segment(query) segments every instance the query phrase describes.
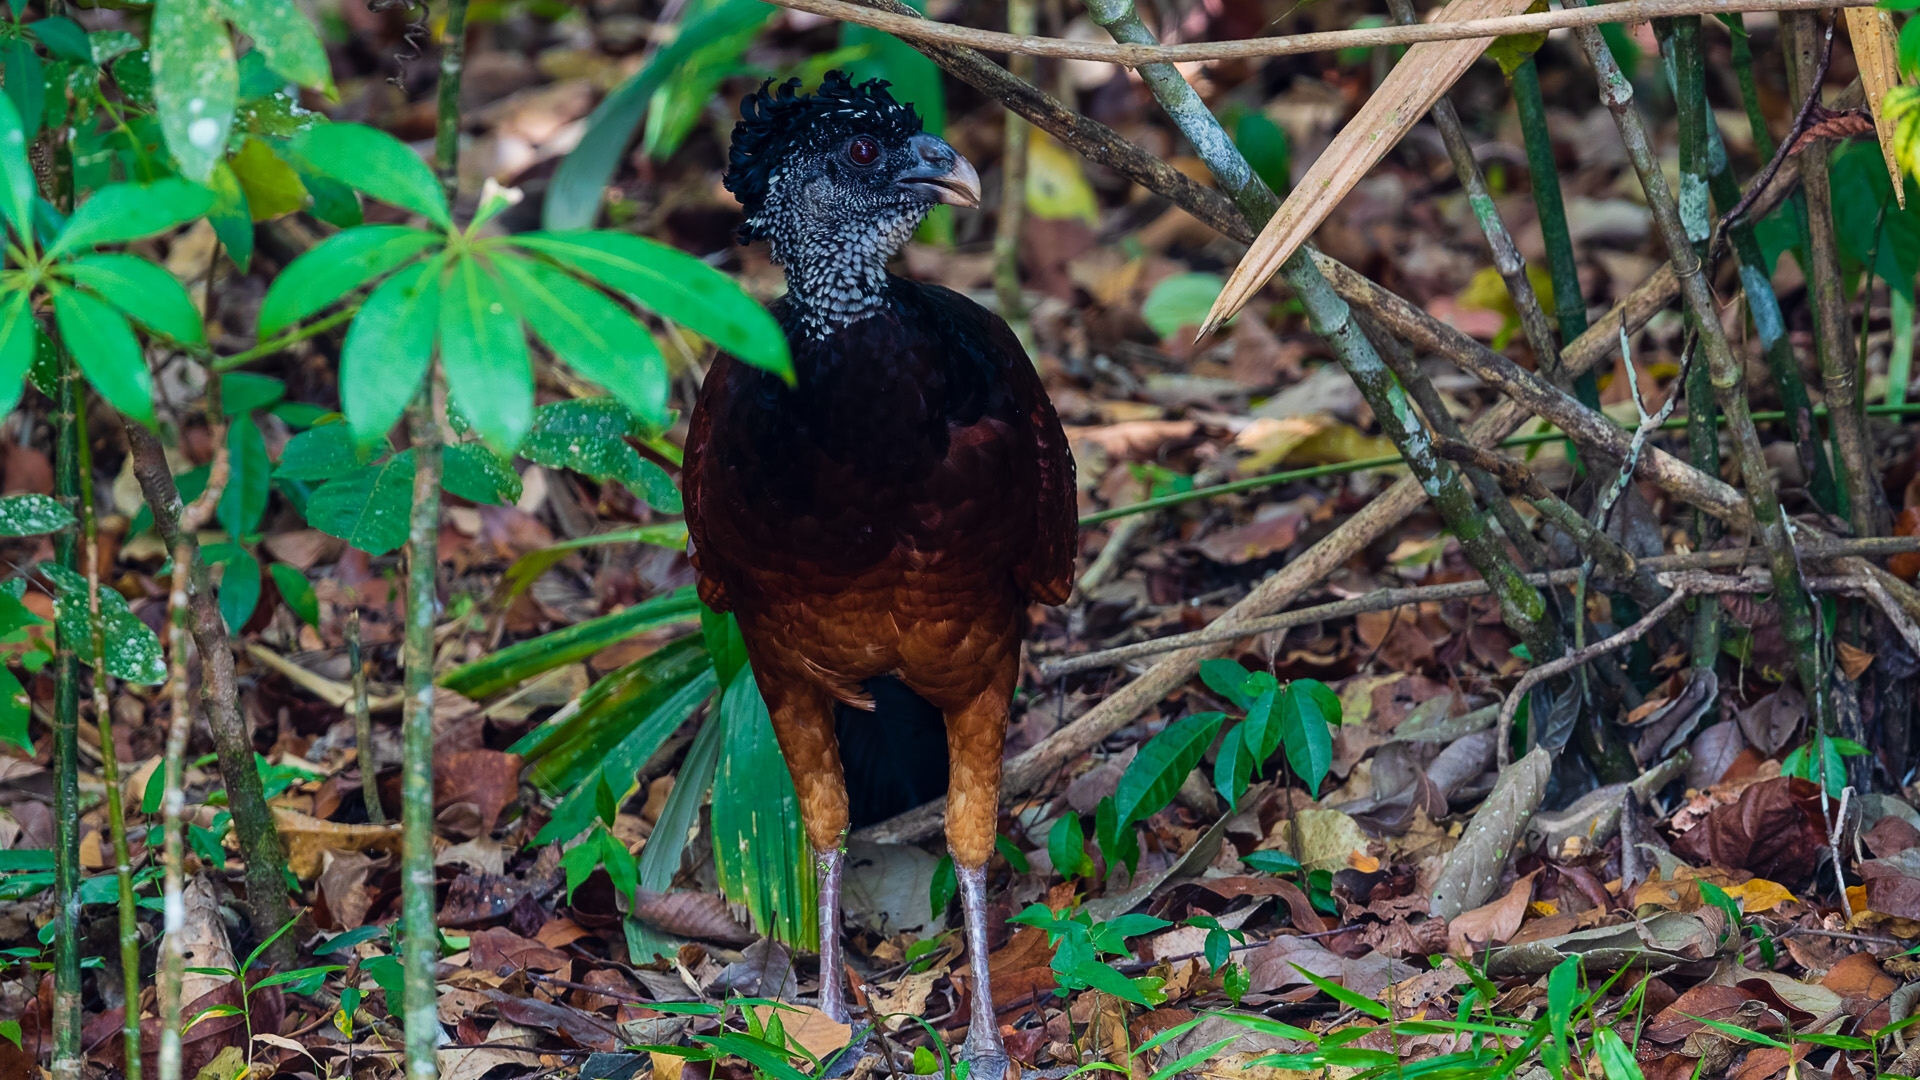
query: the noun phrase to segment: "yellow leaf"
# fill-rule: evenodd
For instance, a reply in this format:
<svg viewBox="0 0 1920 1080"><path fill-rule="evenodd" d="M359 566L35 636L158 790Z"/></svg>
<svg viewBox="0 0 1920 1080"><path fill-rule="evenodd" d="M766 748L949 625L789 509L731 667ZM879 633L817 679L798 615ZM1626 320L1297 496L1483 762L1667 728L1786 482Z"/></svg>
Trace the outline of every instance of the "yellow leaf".
<svg viewBox="0 0 1920 1080"><path fill-rule="evenodd" d="M238 154L231 159L230 165L246 195L252 219L257 222L271 219L300 209L306 204L307 194L296 172L276 156L266 144L256 139L249 139Z"/></svg>
<svg viewBox="0 0 1920 1080"><path fill-rule="evenodd" d="M1041 132L1033 131L1030 140L1026 194L1029 211L1040 219L1080 219L1097 228L1099 224L1098 207L1094 192L1084 173L1078 157Z"/></svg>
<svg viewBox="0 0 1920 1080"><path fill-rule="evenodd" d="M1888 91L1899 86L1899 72L1896 54L1896 34L1890 12L1875 8L1848 8L1845 14L1868 105L1874 119L1877 135L1899 205L1905 207L1904 191L1899 160L1895 149L1896 125L1883 106Z"/></svg>
<svg viewBox="0 0 1920 1080"><path fill-rule="evenodd" d="M1256 475L1269 471L1286 459L1296 448L1328 426L1330 422L1323 415L1314 417L1256 418L1235 437L1235 446L1252 451L1252 455L1239 463L1238 470L1242 475Z"/></svg>
<svg viewBox="0 0 1920 1080"><path fill-rule="evenodd" d="M1349 425L1334 423L1300 442L1289 456L1290 461L1304 465L1330 464L1397 455L1397 449L1390 440L1381 436L1370 436Z"/></svg>
<svg viewBox="0 0 1920 1080"><path fill-rule="evenodd" d="M1744 883L1726 888L1725 893L1741 902L1743 914L1764 914L1772 911L1781 903L1794 902L1798 899L1781 884L1762 878L1755 878Z"/></svg>

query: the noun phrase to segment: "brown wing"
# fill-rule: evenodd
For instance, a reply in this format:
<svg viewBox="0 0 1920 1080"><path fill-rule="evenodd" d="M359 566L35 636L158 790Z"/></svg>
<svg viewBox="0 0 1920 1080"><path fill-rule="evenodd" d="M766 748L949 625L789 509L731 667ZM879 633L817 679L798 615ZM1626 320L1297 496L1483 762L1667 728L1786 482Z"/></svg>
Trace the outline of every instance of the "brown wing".
<svg viewBox="0 0 1920 1080"><path fill-rule="evenodd" d="M1007 377L1025 415L1034 446L1038 475L1035 533L1027 558L1015 569L1016 582L1029 600L1051 605L1063 604L1071 593L1078 540L1078 511L1074 464L1064 430L1037 371L1012 329L996 315L986 313L992 342L1008 356Z"/></svg>
<svg viewBox="0 0 1920 1080"><path fill-rule="evenodd" d="M727 382L725 367L735 362L723 353L715 361L704 380L690 419L682 470L682 492L689 535L688 557L697 574L697 588L701 600L715 612L727 612L731 606L722 583L715 575L702 567L701 549L707 544L708 533L704 499L703 470L713 432L712 418L717 406L717 396L723 392Z"/></svg>

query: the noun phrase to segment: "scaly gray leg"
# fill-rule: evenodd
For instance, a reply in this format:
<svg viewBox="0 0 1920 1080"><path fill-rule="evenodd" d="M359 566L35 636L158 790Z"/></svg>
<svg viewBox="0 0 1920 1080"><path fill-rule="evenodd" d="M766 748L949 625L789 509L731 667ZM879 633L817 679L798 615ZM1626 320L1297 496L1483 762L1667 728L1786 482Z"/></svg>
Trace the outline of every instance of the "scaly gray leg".
<svg viewBox="0 0 1920 1080"><path fill-rule="evenodd" d="M956 859L956 873L964 914L968 955L974 986L968 1035L957 1056L971 1063L971 1080L1003 1080L1009 1068L1009 1058L1000 1032L989 980L986 911L985 866L960 866Z"/></svg>
<svg viewBox="0 0 1920 1080"><path fill-rule="evenodd" d="M850 1022L846 1002L846 985L840 938L841 887L845 856L844 848L836 847L832 851L816 853L819 901L820 971L820 1009L832 1020L844 1024Z"/></svg>

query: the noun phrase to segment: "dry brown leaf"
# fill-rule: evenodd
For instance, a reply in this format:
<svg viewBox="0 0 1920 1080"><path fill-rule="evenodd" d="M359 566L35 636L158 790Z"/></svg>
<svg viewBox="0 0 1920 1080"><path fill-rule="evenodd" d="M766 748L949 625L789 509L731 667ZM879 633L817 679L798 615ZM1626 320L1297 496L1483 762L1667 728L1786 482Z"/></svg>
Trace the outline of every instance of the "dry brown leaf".
<svg viewBox="0 0 1920 1080"><path fill-rule="evenodd" d="M1884 161L1889 170L1892 186L1901 208L1905 208L1904 181L1894 150L1895 126L1884 114L1883 101L1888 91L1899 84L1900 78L1896 50L1897 33L1890 12L1876 8L1848 8L1846 12L1850 38Z"/></svg>
<svg viewBox="0 0 1920 1080"><path fill-rule="evenodd" d="M1364 175L1412 129L1485 50L1493 38L1414 43L1298 183L1236 267L1210 312L1202 336L1239 310L1312 234ZM1515 14L1525 11L1531 0L1451 0L1432 22L1446 22Z"/></svg>
<svg viewBox="0 0 1920 1080"><path fill-rule="evenodd" d="M851 1027L833 1020L818 1009L803 1005L786 1005L777 1010L784 1030L788 1038L821 1059L847 1045L851 1035ZM777 1012L772 1006L749 1006L763 1025Z"/></svg>
<svg viewBox="0 0 1920 1080"><path fill-rule="evenodd" d="M869 983L868 992L870 1012L874 1016L887 1018L884 1022L889 1031L896 1031L913 1022L911 1017L925 1015L927 1000L937 980L946 975L945 967L936 967L925 972L908 974L889 987Z"/></svg>
<svg viewBox="0 0 1920 1080"><path fill-rule="evenodd" d="M1430 908L1432 915L1450 920L1485 903L1492 894L1507 861L1543 799L1553 758L1542 746L1501 772L1495 787L1478 810L1457 845L1450 852L1434 886Z"/></svg>
<svg viewBox="0 0 1920 1080"><path fill-rule="evenodd" d="M1857 681L1872 663L1876 654L1856 647L1843 641L1838 643L1837 649L1842 670L1849 681Z"/></svg>
<svg viewBox="0 0 1920 1080"><path fill-rule="evenodd" d="M236 969L237 965L211 885L205 875L197 875L187 883L183 891L184 923L183 936L187 968L217 968ZM181 1001L193 1002L233 981L229 976L199 973L190 970L182 976Z"/></svg>
<svg viewBox="0 0 1920 1080"><path fill-rule="evenodd" d="M1502 898L1459 915L1448 922L1447 927L1449 951L1460 956L1468 956L1493 944L1505 943L1518 932L1531 902L1535 874L1529 874L1517 880Z"/></svg>
<svg viewBox="0 0 1920 1080"><path fill-rule="evenodd" d="M348 852L375 849L397 851L401 840L401 827L397 824L377 826L337 823L323 820L304 813L275 807L274 812L276 825L287 850L288 868L300 880L310 880L321 871L323 854L327 851Z"/></svg>

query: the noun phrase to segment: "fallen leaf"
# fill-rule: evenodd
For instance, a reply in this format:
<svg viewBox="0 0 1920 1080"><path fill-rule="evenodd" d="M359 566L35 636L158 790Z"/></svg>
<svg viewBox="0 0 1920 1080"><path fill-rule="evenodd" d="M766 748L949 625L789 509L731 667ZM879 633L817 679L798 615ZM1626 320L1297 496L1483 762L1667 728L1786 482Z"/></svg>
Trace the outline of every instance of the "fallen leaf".
<svg viewBox="0 0 1920 1080"><path fill-rule="evenodd" d="M1709 863L1730 870L1742 870L1792 886L1810 880L1825 839L1818 823L1818 788L1798 778L1775 777L1745 788L1736 804L1715 807L1706 818L1674 840L1673 853L1696 865Z"/></svg>
<svg viewBox="0 0 1920 1080"><path fill-rule="evenodd" d="M1261 993L1268 993L1292 986L1311 985L1295 965L1316 975L1338 981L1346 975L1346 961L1315 940L1291 935L1274 938L1269 944L1246 953L1245 962L1251 991Z"/></svg>
<svg viewBox="0 0 1920 1080"><path fill-rule="evenodd" d="M1350 856L1356 852L1365 854L1369 839L1350 815L1337 810L1303 809L1290 818L1276 823L1260 848L1282 851L1292 855L1308 870L1338 871L1348 868ZM1299 851L1294 850L1296 828L1298 833Z"/></svg>
<svg viewBox="0 0 1920 1080"><path fill-rule="evenodd" d="M1875 658L1875 654L1858 648L1844 641L1837 643L1837 653L1843 673L1849 681L1857 681L1871 665Z"/></svg>
<svg viewBox="0 0 1920 1080"><path fill-rule="evenodd" d="M1807 716L1806 702L1796 687L1788 683L1738 714L1738 723L1748 743L1760 750L1763 755L1772 756L1788 744Z"/></svg>
<svg viewBox="0 0 1920 1080"><path fill-rule="evenodd" d="M1459 915L1447 921L1448 951L1461 956L1469 956L1491 945L1502 944L1511 939L1523 923L1532 895L1536 872L1519 878L1502 898Z"/></svg>
<svg viewBox="0 0 1920 1080"><path fill-rule="evenodd" d="M517 755L489 749L469 749L436 754L434 762L434 806L437 813L454 803L471 803L477 808L480 836L491 832L502 810L518 798L522 759Z"/></svg>
<svg viewBox="0 0 1920 1080"><path fill-rule="evenodd" d="M333 922L331 929L346 930L360 927L364 922L374 900L366 885L369 873L375 866L385 864L385 859L374 859L360 852L338 852L329 850L322 853L322 864L316 885Z"/></svg>
<svg viewBox="0 0 1920 1080"><path fill-rule="evenodd" d="M275 823L287 850L288 868L300 880L310 880L321 871L324 853L328 851L351 852L373 849L397 852L401 841L401 828L398 824L380 825L345 824L327 821L296 811L274 807Z"/></svg>
<svg viewBox="0 0 1920 1080"><path fill-rule="evenodd" d="M642 890L636 898L631 910L633 916L669 934L739 946L753 942L757 936L750 927L737 923L723 898L717 894L694 891L655 893Z"/></svg>
<svg viewBox="0 0 1920 1080"><path fill-rule="evenodd" d="M804 1005L789 1005L776 1010L770 1006L749 1006L763 1025L777 1012L784 1030L790 1041L803 1047L816 1057L822 1059L846 1046L850 1039L852 1029L849 1025L836 1022L816 1008Z"/></svg>
<svg viewBox="0 0 1920 1080"><path fill-rule="evenodd" d="M855 840L847 844L842 913L847 921L889 938L904 932L925 938L936 923L944 923L945 912L932 913L929 904L930 887L940 860L919 846L871 843Z"/></svg>
<svg viewBox="0 0 1920 1080"><path fill-rule="evenodd" d="M868 990L869 1010L872 1016L885 1018L883 1022L888 1031L897 1031L914 1022L913 1018L925 1014L927 1000L936 982L947 973L944 968L936 967L924 972L905 974L889 988L870 983Z"/></svg>
<svg viewBox="0 0 1920 1080"><path fill-rule="evenodd" d="M1553 757L1540 746L1502 772L1493 791L1488 796L1444 864L1434 886L1430 910L1433 915L1450 920L1488 901L1509 857L1543 799Z"/></svg>

